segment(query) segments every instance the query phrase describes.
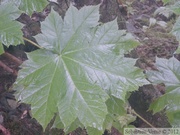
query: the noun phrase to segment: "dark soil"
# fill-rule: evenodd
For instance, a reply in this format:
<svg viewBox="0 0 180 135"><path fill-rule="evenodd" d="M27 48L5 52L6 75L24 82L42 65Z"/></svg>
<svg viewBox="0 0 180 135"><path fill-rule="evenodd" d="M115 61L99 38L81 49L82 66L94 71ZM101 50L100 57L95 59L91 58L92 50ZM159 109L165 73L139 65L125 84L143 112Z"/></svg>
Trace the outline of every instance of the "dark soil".
<svg viewBox="0 0 180 135"><path fill-rule="evenodd" d="M145 0L144 2L140 2L140 0L134 0L131 5L127 6L122 5L121 0L83 0L74 0L73 2L75 6L79 9L85 5L96 5L101 3L100 10L100 21L105 23L114 19L117 17L119 29L127 29L127 31L132 33L142 44L125 56L129 57L136 58L138 59L136 66L147 70L151 69L155 70L156 68L154 65L155 57L159 57L168 58L172 57L174 52L177 48L178 44L175 38L171 35L169 33L171 29L173 21L165 19L161 16L153 16L154 11L160 6L162 6L162 2L157 2L154 0ZM30 114L30 105L29 105L16 101L14 95L13 97L14 92L11 87L15 81L19 67L22 62L27 59L25 52L29 52L38 48L25 41L25 45L19 45L15 47L11 46L9 48L5 48L6 52L0 56L0 61L4 65L0 64L0 126L0 135L62 135L64 134L62 130L54 129L51 130L47 129L44 133L42 128L35 119L32 118ZM154 85L148 85L140 88L138 92L133 92L129 99L130 104L134 110L144 118L155 127L170 127L164 112L161 112L154 115L149 111L147 111L149 106L151 102L164 93L164 86L162 85L152 86ZM23 31L25 37L31 40L35 40L31 37L39 33L40 33L40 22L43 21L50 11L51 6L62 16L64 16L66 11L68 8L69 1L63 1L59 0L59 4L52 3L45 8L43 12L38 13L35 12L30 18L27 14L22 14L17 20L24 24ZM149 26L149 19L153 17L159 20L171 22L168 27L164 28L156 24L150 28L145 31L142 26ZM138 118L132 124L137 127L150 127L139 118ZM71 133L71 135L86 135L86 130L78 128L77 130ZM113 127L111 133L105 131L104 135L122 135ZM133 10L128 9L132 6Z"/></svg>

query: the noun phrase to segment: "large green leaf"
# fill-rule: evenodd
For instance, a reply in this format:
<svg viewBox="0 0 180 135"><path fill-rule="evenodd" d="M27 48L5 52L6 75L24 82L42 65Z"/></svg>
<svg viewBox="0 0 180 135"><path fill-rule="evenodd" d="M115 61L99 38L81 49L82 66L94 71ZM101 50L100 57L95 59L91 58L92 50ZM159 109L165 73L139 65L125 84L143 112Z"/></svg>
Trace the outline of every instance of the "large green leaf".
<svg viewBox="0 0 180 135"><path fill-rule="evenodd" d="M2 44L6 45L7 46L11 45L15 45L19 44L23 42L21 27L20 23L14 20L20 15L20 11L18 9L13 3L9 2L5 2L0 5L0 19L1 17L0 26L0 47L2 51Z"/></svg>
<svg viewBox="0 0 180 135"><path fill-rule="evenodd" d="M116 20L103 25L99 25L99 11L98 13L99 6L84 7L79 10L72 6L70 6L63 20L56 12L52 11L52 12L41 25L42 34L40 34L35 37L38 42L44 49L35 51L31 53L27 54L28 59L22 66L22 70L20 70L15 86L18 91L17 96L18 94L19 99L32 105L32 112L34 117L45 127L57 111L64 128L68 128L77 118L89 131L94 133L96 128L98 133L103 132L103 123L108 113L105 101L109 98L108 94L120 99L124 101L127 92L137 90L139 86L147 83L144 75L141 70L135 67L134 66L136 60L128 58L124 58L123 53L131 50L133 45L129 45L128 43L134 43L136 47L138 42L132 42L133 40L132 36L126 35L125 31L118 31L118 28Z"/></svg>
<svg viewBox="0 0 180 135"><path fill-rule="evenodd" d="M177 126L180 122L180 101L179 103L180 95L180 62L174 57L170 59L169 60L160 58L157 58L156 63L156 65L159 71L151 71L147 72L148 77L150 81L157 84L160 83L164 83L166 86L166 93L159 98L151 104L150 109L154 111L154 113L158 112L165 108L166 108L166 112L169 119L169 121L172 125L176 125Z"/></svg>
<svg viewBox="0 0 180 135"><path fill-rule="evenodd" d="M15 3L19 5L20 10L21 10L30 15L35 11L38 12L40 12L47 6L48 2L47 0L14 0Z"/></svg>

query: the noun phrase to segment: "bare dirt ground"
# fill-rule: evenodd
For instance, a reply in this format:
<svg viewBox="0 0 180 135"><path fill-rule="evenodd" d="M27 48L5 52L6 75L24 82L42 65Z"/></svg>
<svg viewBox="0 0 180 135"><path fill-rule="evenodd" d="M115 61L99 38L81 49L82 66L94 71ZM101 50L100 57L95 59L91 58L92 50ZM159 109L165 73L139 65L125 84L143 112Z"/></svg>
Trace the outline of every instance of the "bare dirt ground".
<svg viewBox="0 0 180 135"><path fill-rule="evenodd" d="M127 31L131 33L140 41L141 45L125 56L138 59L136 65L137 66L143 69L149 70L150 69L157 69L154 65L155 59L157 57L169 58L172 57L174 52L177 48L178 44L175 38L169 34L172 27L173 19L169 20L161 16L154 16L154 11L160 6L162 6L162 2L157 2L154 0L145 0L141 3L140 0L131 0L131 4L126 6L119 0L83 0L85 1L78 0L74 0L74 4L78 9L85 5L96 5L101 3L100 10L101 18L100 16L100 21L104 23L112 20L117 17L119 29L127 29ZM17 77L17 73L19 69L19 65L25 60L27 59L25 53L33 50L38 48L32 46L30 43L25 42L25 46L23 45L19 45L15 47L10 46L9 48L5 48L6 52L0 56L0 135L62 135L64 134L62 130L54 129L50 131L48 128L44 133L42 128L35 119L32 118L30 114L30 105L22 103L18 103L13 95L14 92L11 87ZM154 85L148 85L140 88L138 92L133 92L129 100L131 105L134 110L149 122L156 127L170 127L170 126L163 111L152 116L152 112L147 111L150 103L155 99L164 93L164 86L162 85L152 86ZM36 13L31 17L24 14L17 20L24 24L23 31L25 37L29 39L34 39L31 37L40 32L40 22L44 20L45 16L41 16L41 13ZM68 7L68 3L64 2L60 2L59 5L53 5L55 10L59 12L63 17ZM156 20L163 21L167 22L168 26L165 28L157 24L154 25L149 28L149 18L155 18ZM139 118L138 118L132 124L138 127L150 127ZM78 129L70 134L72 135L86 135L86 131L82 129ZM111 133L105 131L104 135L122 135L113 127Z"/></svg>

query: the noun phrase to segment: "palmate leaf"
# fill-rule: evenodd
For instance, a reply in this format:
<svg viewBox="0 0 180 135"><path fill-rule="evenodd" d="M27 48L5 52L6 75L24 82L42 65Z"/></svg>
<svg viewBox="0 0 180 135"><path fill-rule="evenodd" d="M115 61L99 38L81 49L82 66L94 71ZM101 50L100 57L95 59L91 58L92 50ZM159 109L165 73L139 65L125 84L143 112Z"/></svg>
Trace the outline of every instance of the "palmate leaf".
<svg viewBox="0 0 180 135"><path fill-rule="evenodd" d="M103 132L103 123L108 113L107 108L106 101L109 97L108 94L124 101L127 92L137 90L139 86L147 83L144 75L140 69L134 67L135 60L128 58L124 58L123 53L131 50L133 45L129 45L128 43L134 43L134 46L137 46L137 41L136 43L130 34L126 35L125 31L118 31L118 28L116 20L103 25L99 25L99 6L84 7L79 10L72 6L70 6L63 20L56 12L52 11L46 19L41 25L42 34L40 34L35 37L38 42L44 49L38 50L28 54L28 60L24 62L20 71L16 82L15 83L14 88L18 90L18 99L31 104L33 116L43 125L44 129L57 111L58 112L59 118L63 124L66 130L77 118L88 130L88 131L93 133L97 130L98 133Z"/></svg>
<svg viewBox="0 0 180 135"><path fill-rule="evenodd" d="M150 81L157 84L160 83L164 83L166 87L166 93L160 97L155 101L151 104L150 109L154 111L154 113L158 112L166 108L166 112L169 119L169 122L173 125L179 125L180 121L180 98L180 62L174 57L170 59L169 60L160 58L157 58L156 63L156 65L159 71L151 71L147 72L148 77Z"/></svg>
<svg viewBox="0 0 180 135"><path fill-rule="evenodd" d="M34 11L39 12L40 12L47 6L48 2L47 0L14 0L14 3L18 5L19 5L19 9L23 11L29 15L31 15Z"/></svg>
<svg viewBox="0 0 180 135"><path fill-rule="evenodd" d="M0 19L1 17L0 26L0 53L4 52L3 51L2 43L3 44L7 46L11 45L15 45L19 44L23 42L21 27L20 23L14 20L20 15L20 11L18 9L13 3L9 2L5 2L0 5Z"/></svg>

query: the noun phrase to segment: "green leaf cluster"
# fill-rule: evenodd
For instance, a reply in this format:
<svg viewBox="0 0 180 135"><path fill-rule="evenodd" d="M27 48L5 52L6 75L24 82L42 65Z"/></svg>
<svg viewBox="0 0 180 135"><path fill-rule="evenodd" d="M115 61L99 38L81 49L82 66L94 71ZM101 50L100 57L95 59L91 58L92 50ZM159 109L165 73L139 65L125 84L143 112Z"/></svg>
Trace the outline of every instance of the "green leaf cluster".
<svg viewBox="0 0 180 135"><path fill-rule="evenodd" d="M42 34L35 36L35 37L39 45L43 48L27 54L28 60L23 63L19 72L18 77L13 87L18 91L16 95L19 100L31 104L33 117L35 117L40 123L45 128L56 112L57 115L54 126L59 128L63 128L67 133L79 127L85 127L89 135L101 135L105 129L118 123L122 125L119 128L124 126L131 121L126 114L125 105L127 101L126 95L127 93L138 89L138 87L148 83L146 80L142 70L134 66L136 61L136 60L124 57L124 53L128 52L138 45L138 43L131 34L127 34L124 30L118 30L117 20L103 24L99 23L99 6L92 6L84 7L79 10L72 6L70 6L63 20L55 11L52 11L41 25ZM115 118L117 123L113 123Z"/></svg>
<svg viewBox="0 0 180 135"><path fill-rule="evenodd" d="M3 46L4 45L8 47L10 45L15 45L23 43L23 34L21 30L21 26L22 27L20 23L14 20L17 19L19 17L22 12L22 11L30 15L35 11L42 11L44 8L48 3L46 0L30 0L32 1L26 0L3 0L1 1L0 2L0 19L1 17L0 26L0 53L1 55L4 51Z"/></svg>

